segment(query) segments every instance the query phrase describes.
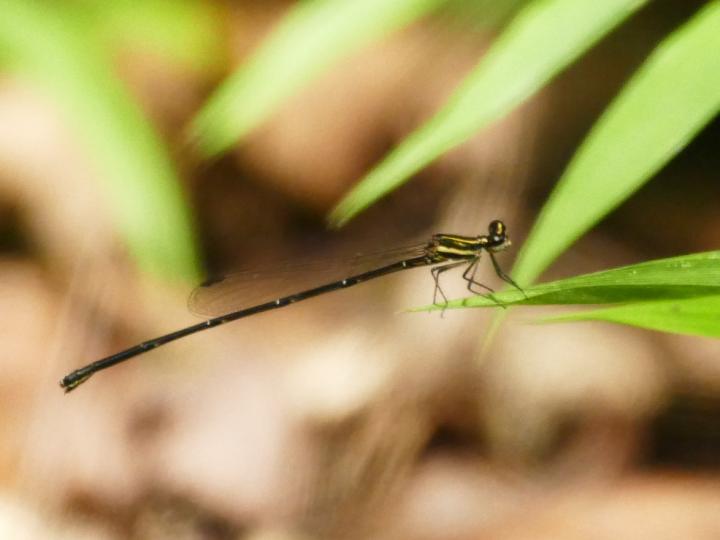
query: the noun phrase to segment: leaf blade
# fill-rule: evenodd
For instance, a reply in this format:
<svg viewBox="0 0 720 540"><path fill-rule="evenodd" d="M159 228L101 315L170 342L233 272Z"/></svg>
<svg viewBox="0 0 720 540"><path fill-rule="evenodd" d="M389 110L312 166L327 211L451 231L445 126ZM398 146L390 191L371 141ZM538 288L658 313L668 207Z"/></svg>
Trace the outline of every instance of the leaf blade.
<svg viewBox="0 0 720 540"><path fill-rule="evenodd" d="M33 82L56 101L93 161L104 184L113 219L136 261L144 271L175 280L196 281L200 274L191 217L171 161L159 138L110 68L102 47L94 41L92 32L66 11L55 5L25 0L6 0L0 21L0 58L10 69Z"/></svg>
<svg viewBox="0 0 720 540"><path fill-rule="evenodd" d="M698 336L720 338L720 295L711 295L693 298L665 300L650 302L634 303L620 306L569 314L544 319L540 322L553 323L566 322L599 321L629 325L652 330Z"/></svg>
<svg viewBox="0 0 720 540"><path fill-rule="evenodd" d="M571 161L541 213L519 255L513 274L520 283L530 283L561 253L604 216L632 194L687 144L720 110L720 55L716 54L720 47L720 2L714 0L659 45L598 121Z"/></svg>
<svg viewBox="0 0 720 540"><path fill-rule="evenodd" d="M563 279L526 288L524 293L511 289L495 293L494 297L504 305L539 305L600 304L708 296L720 292L720 250L656 260ZM484 296L474 296L468 298L453 300L446 305L426 306L413 311L461 308L468 307L497 307L498 303Z"/></svg>
<svg viewBox="0 0 720 540"><path fill-rule="evenodd" d="M208 157L223 152L265 120L286 97L341 57L423 15L445 0L356 0L349 1L315 0L300 3L288 13L270 36L251 57L222 84L192 121L190 128L190 136L202 154Z"/></svg>
<svg viewBox="0 0 720 540"><path fill-rule="evenodd" d="M444 153L464 142L481 129L502 116L528 97L613 28L644 4L646 0L615 0L591 3L583 3L570 0L535 0L522 10L477 66L436 115L408 137L381 162L372 169L333 210L329 218L330 224L338 228L379 199L405 182L414 174ZM537 46L538 42L550 45L549 49ZM563 41L558 40L556 36L563 36Z"/></svg>

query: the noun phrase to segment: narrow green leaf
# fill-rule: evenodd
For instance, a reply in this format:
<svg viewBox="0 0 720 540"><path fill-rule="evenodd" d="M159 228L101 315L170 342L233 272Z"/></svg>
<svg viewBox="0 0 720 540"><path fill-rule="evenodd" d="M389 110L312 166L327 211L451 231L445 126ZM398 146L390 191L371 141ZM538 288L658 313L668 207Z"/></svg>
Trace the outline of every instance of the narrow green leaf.
<svg viewBox="0 0 720 540"><path fill-rule="evenodd" d="M573 277L526 288L523 292L511 289L493 294L496 301L482 295L451 301L446 305L427 306L412 311L417 311L471 307L498 307L498 302L504 305L599 304L696 297L720 293L720 251L707 252L651 261Z"/></svg>
<svg viewBox="0 0 720 540"><path fill-rule="evenodd" d="M219 17L210 4L201 0L145 0L141 3L134 0L83 0L76 8L86 13L95 11L95 24L99 26L99 31L114 43L139 45L143 48L197 70L214 70L219 68L224 58L221 36L223 35Z"/></svg>
<svg viewBox="0 0 720 540"><path fill-rule="evenodd" d="M209 156L225 151L268 117L282 101L304 84L339 59L366 44L418 18L446 0L312 0L298 3L288 14L252 57L223 83L198 114L191 125L191 136L203 154Z"/></svg>
<svg viewBox="0 0 720 540"><path fill-rule="evenodd" d="M504 115L532 94L631 14L644 4L647 0L605 0L601 2L579 2L575 0L535 0L521 11L439 113L411 135L368 174L339 204L331 213L330 222L339 227L380 198L401 185L411 176L443 154L467 140L481 129Z"/></svg>
<svg viewBox="0 0 720 540"><path fill-rule="evenodd" d="M110 68L111 62L101 45L93 39L94 33L78 19L70 17L59 5L31 0L2 0L0 23L0 61L7 68L30 80L58 104L89 155L94 161L107 193L107 206L111 209L115 223L139 264L144 270L175 279L197 280L199 273L193 233L188 209L170 159L159 138Z"/></svg>
<svg viewBox="0 0 720 540"><path fill-rule="evenodd" d="M715 116L720 108L720 3L716 0L709 3L687 23L664 41L652 54L596 124L586 140L577 152L544 208L521 252L513 274L520 283L530 283L561 253L580 236L633 193L674 156Z"/></svg>
<svg viewBox="0 0 720 540"><path fill-rule="evenodd" d="M712 295L703 297L635 303L626 305L570 314L544 319L543 322L603 321L630 325L659 331L720 338L720 295Z"/></svg>

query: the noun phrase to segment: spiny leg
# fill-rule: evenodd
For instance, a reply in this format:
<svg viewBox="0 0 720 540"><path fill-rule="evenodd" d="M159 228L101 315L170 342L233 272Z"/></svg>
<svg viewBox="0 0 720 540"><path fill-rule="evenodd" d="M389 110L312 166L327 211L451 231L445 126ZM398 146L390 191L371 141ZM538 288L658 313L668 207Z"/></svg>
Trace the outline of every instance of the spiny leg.
<svg viewBox="0 0 720 540"><path fill-rule="evenodd" d="M466 263L466 261L462 261L435 267L431 270L431 274L434 280L435 286L433 296L433 304L437 304L437 294L439 293L443 300L443 308L441 312L441 316L442 318L448 303L448 299L442 290L439 283L439 275L444 272L462 265Z"/></svg>
<svg viewBox="0 0 720 540"><path fill-rule="evenodd" d="M483 288L491 294L495 292L493 289L475 280L475 275L477 270L480 257L478 256L470 263L464 272L462 276L467 283L467 287L470 292L474 294L485 294L472 289L473 285Z"/></svg>
<svg viewBox="0 0 720 540"><path fill-rule="evenodd" d="M478 255L468 266L462 276L467 283L467 288L471 293L489 298L499 306L505 308L506 306L495 297L493 293L495 292L492 288L476 280L475 277L479 263L480 258ZM489 292L481 292L473 289L473 286L477 286Z"/></svg>
<svg viewBox="0 0 720 540"><path fill-rule="evenodd" d="M507 274L503 271L496 259L493 252L489 251L489 253L493 266L498 277L507 283L511 285L521 292L527 300L527 295L523 289Z"/></svg>

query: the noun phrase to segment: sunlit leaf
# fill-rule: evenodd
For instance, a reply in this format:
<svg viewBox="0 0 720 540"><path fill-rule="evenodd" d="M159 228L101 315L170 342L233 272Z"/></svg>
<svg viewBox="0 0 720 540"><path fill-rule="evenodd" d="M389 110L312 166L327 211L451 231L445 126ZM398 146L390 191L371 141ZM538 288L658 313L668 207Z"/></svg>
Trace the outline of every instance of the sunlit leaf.
<svg viewBox="0 0 720 540"><path fill-rule="evenodd" d="M720 110L720 2L714 1L709 3L686 24L666 39L651 55L593 128L589 136L577 152L544 208L524 246L513 273L519 283L529 283L576 239L632 194L684 147Z"/></svg>
<svg viewBox="0 0 720 540"><path fill-rule="evenodd" d="M580 312L544 319L544 322L604 321L630 325L659 331L684 334L720 338L720 295L682 299L673 299L650 302L635 303L590 311Z"/></svg>
<svg viewBox="0 0 720 540"><path fill-rule="evenodd" d="M645 262L637 264L569 278L524 288L522 292L512 288L494 294L494 299L484 296L477 296L451 301L446 305L427 306L413 311L462 308L467 307L498 307L499 303L505 306L518 305L581 304L601 304L697 297L720 293L720 251L707 252Z"/></svg>
<svg viewBox="0 0 720 540"><path fill-rule="evenodd" d="M267 118L283 100L298 90L301 86L340 58L423 15L446 0L313 0L298 3L284 18L271 35L250 58L220 86L193 121L190 136L204 155L213 155L226 150Z"/></svg>
<svg viewBox="0 0 720 540"><path fill-rule="evenodd" d="M576 0L535 0L523 9L493 45L477 67L467 78L438 114L411 135L367 175L339 204L331 213L330 222L339 227L380 198L398 187L421 169L446 152L467 140L481 129L504 115L539 89L549 80L645 3L645 0L606 0L598 2L580 2Z"/></svg>

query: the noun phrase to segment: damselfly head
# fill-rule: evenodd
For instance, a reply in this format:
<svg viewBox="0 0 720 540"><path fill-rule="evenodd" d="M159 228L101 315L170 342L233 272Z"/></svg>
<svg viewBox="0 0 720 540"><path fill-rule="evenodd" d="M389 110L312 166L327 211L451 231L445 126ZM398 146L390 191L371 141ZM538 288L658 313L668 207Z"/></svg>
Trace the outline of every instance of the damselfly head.
<svg viewBox="0 0 720 540"><path fill-rule="evenodd" d="M487 248L493 251L502 251L511 245L511 241L507 235L506 226L501 220L494 220L489 224L488 231L488 240L489 240Z"/></svg>
<svg viewBox="0 0 720 540"><path fill-rule="evenodd" d="M489 235L492 237L497 236L501 236L505 235L506 231L505 225L502 221L498 220L494 220L490 222L488 227Z"/></svg>

